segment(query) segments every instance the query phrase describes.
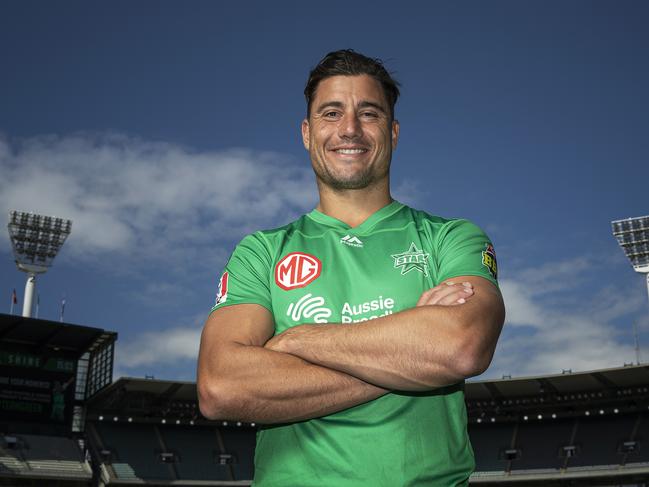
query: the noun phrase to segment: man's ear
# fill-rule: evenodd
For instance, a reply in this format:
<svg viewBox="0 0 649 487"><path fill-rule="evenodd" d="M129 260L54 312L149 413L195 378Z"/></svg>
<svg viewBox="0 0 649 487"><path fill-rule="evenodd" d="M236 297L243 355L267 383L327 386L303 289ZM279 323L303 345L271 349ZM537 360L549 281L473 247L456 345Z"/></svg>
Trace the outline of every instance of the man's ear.
<svg viewBox="0 0 649 487"><path fill-rule="evenodd" d="M302 122L301 127L302 136L303 140L303 144L306 150L308 151L310 147L310 142L309 144L310 136L310 128L309 124L308 119L304 119Z"/></svg>
<svg viewBox="0 0 649 487"><path fill-rule="evenodd" d="M399 120L394 119L392 122L392 149L394 150L397 146L399 137L400 125L398 121Z"/></svg>

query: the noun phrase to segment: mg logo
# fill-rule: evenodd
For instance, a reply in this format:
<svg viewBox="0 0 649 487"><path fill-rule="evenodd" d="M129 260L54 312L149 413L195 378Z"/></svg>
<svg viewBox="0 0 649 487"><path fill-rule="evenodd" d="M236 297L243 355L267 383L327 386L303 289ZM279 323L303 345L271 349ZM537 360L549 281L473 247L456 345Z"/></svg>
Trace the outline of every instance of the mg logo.
<svg viewBox="0 0 649 487"><path fill-rule="evenodd" d="M289 290L304 287L319 277L322 269L322 265L319 259L312 255L300 252L294 252L288 254L277 263L275 270L275 280L278 286L285 290Z"/></svg>

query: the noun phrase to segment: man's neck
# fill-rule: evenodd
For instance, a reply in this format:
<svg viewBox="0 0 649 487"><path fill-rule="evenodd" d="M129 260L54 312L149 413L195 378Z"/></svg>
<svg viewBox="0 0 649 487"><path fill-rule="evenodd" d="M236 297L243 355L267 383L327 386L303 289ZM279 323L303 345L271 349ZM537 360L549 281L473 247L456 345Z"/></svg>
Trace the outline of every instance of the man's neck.
<svg viewBox="0 0 649 487"><path fill-rule="evenodd" d="M391 203L393 201L389 190L389 186L382 188L377 188L357 190L334 191L329 188L323 187L319 187L320 201L317 207L318 211L341 221L353 228L361 224L377 211Z"/></svg>

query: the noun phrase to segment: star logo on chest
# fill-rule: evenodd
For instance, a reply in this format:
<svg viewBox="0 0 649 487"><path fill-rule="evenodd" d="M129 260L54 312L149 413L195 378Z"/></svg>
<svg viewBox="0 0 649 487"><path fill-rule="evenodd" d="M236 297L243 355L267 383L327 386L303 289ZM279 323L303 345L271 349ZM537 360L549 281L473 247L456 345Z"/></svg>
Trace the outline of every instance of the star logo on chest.
<svg viewBox="0 0 649 487"><path fill-rule="evenodd" d="M404 275L415 269L428 277L428 260L430 254L418 249L413 241L407 251L400 253L390 255L394 260L394 268L401 268L401 275Z"/></svg>

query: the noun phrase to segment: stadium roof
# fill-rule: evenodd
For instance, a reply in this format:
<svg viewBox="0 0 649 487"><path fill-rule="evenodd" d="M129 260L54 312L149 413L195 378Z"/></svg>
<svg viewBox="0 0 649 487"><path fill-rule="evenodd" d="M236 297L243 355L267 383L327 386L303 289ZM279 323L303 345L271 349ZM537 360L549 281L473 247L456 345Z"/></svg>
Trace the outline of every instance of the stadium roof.
<svg viewBox="0 0 649 487"><path fill-rule="evenodd" d="M168 416L192 420L201 418L198 408L196 383L192 382L167 381L150 379L126 378L122 377L90 398L87 404L88 408L88 418L91 419L102 414L127 414L145 421L149 418L158 418Z"/></svg>
<svg viewBox="0 0 649 487"><path fill-rule="evenodd" d="M630 388L649 385L649 364L636 365L575 373L569 372L560 374L507 379L488 380L471 382L466 383L465 391L467 400L501 399L511 397L531 396L541 394L554 393L559 394L619 388Z"/></svg>
<svg viewBox="0 0 649 487"><path fill-rule="evenodd" d="M167 400L189 401L197 399L197 390L195 382L172 381L148 379L121 377L107 388L93 397L89 403L102 403L106 401L108 397L118 392L120 394L137 393L151 394L157 397L163 397Z"/></svg>
<svg viewBox="0 0 649 487"><path fill-rule="evenodd" d="M618 397L618 393L624 390L645 390L649 384L649 365L641 365L574 373L507 379L475 381L466 383L466 399L469 405L502 404L513 398L547 397L549 403L554 403L557 396L608 391L604 398ZM196 419L201 419L197 406L196 383L122 377L91 398L88 403L89 417L103 414L129 414L141 419L159 417L177 417ZM531 403L526 407L524 401L516 408L533 407ZM646 397L646 393L640 393Z"/></svg>
<svg viewBox="0 0 649 487"><path fill-rule="evenodd" d="M32 348L47 349L66 352L79 356L88 351L98 344L104 342L108 339L115 341L118 333L101 329L53 321L30 318L14 315L0 314L0 343L4 346L24 346Z"/></svg>
<svg viewBox="0 0 649 487"><path fill-rule="evenodd" d="M527 396L550 392L562 393L590 391L613 388L622 388L644 386L649 385L649 363L631 366L605 369L584 372L534 376L509 379L483 380L467 382L465 388L467 399L482 399ZM117 388L126 392L147 392L166 397L171 400L196 400L196 382L165 381L159 380L122 377L102 393L109 394Z"/></svg>

